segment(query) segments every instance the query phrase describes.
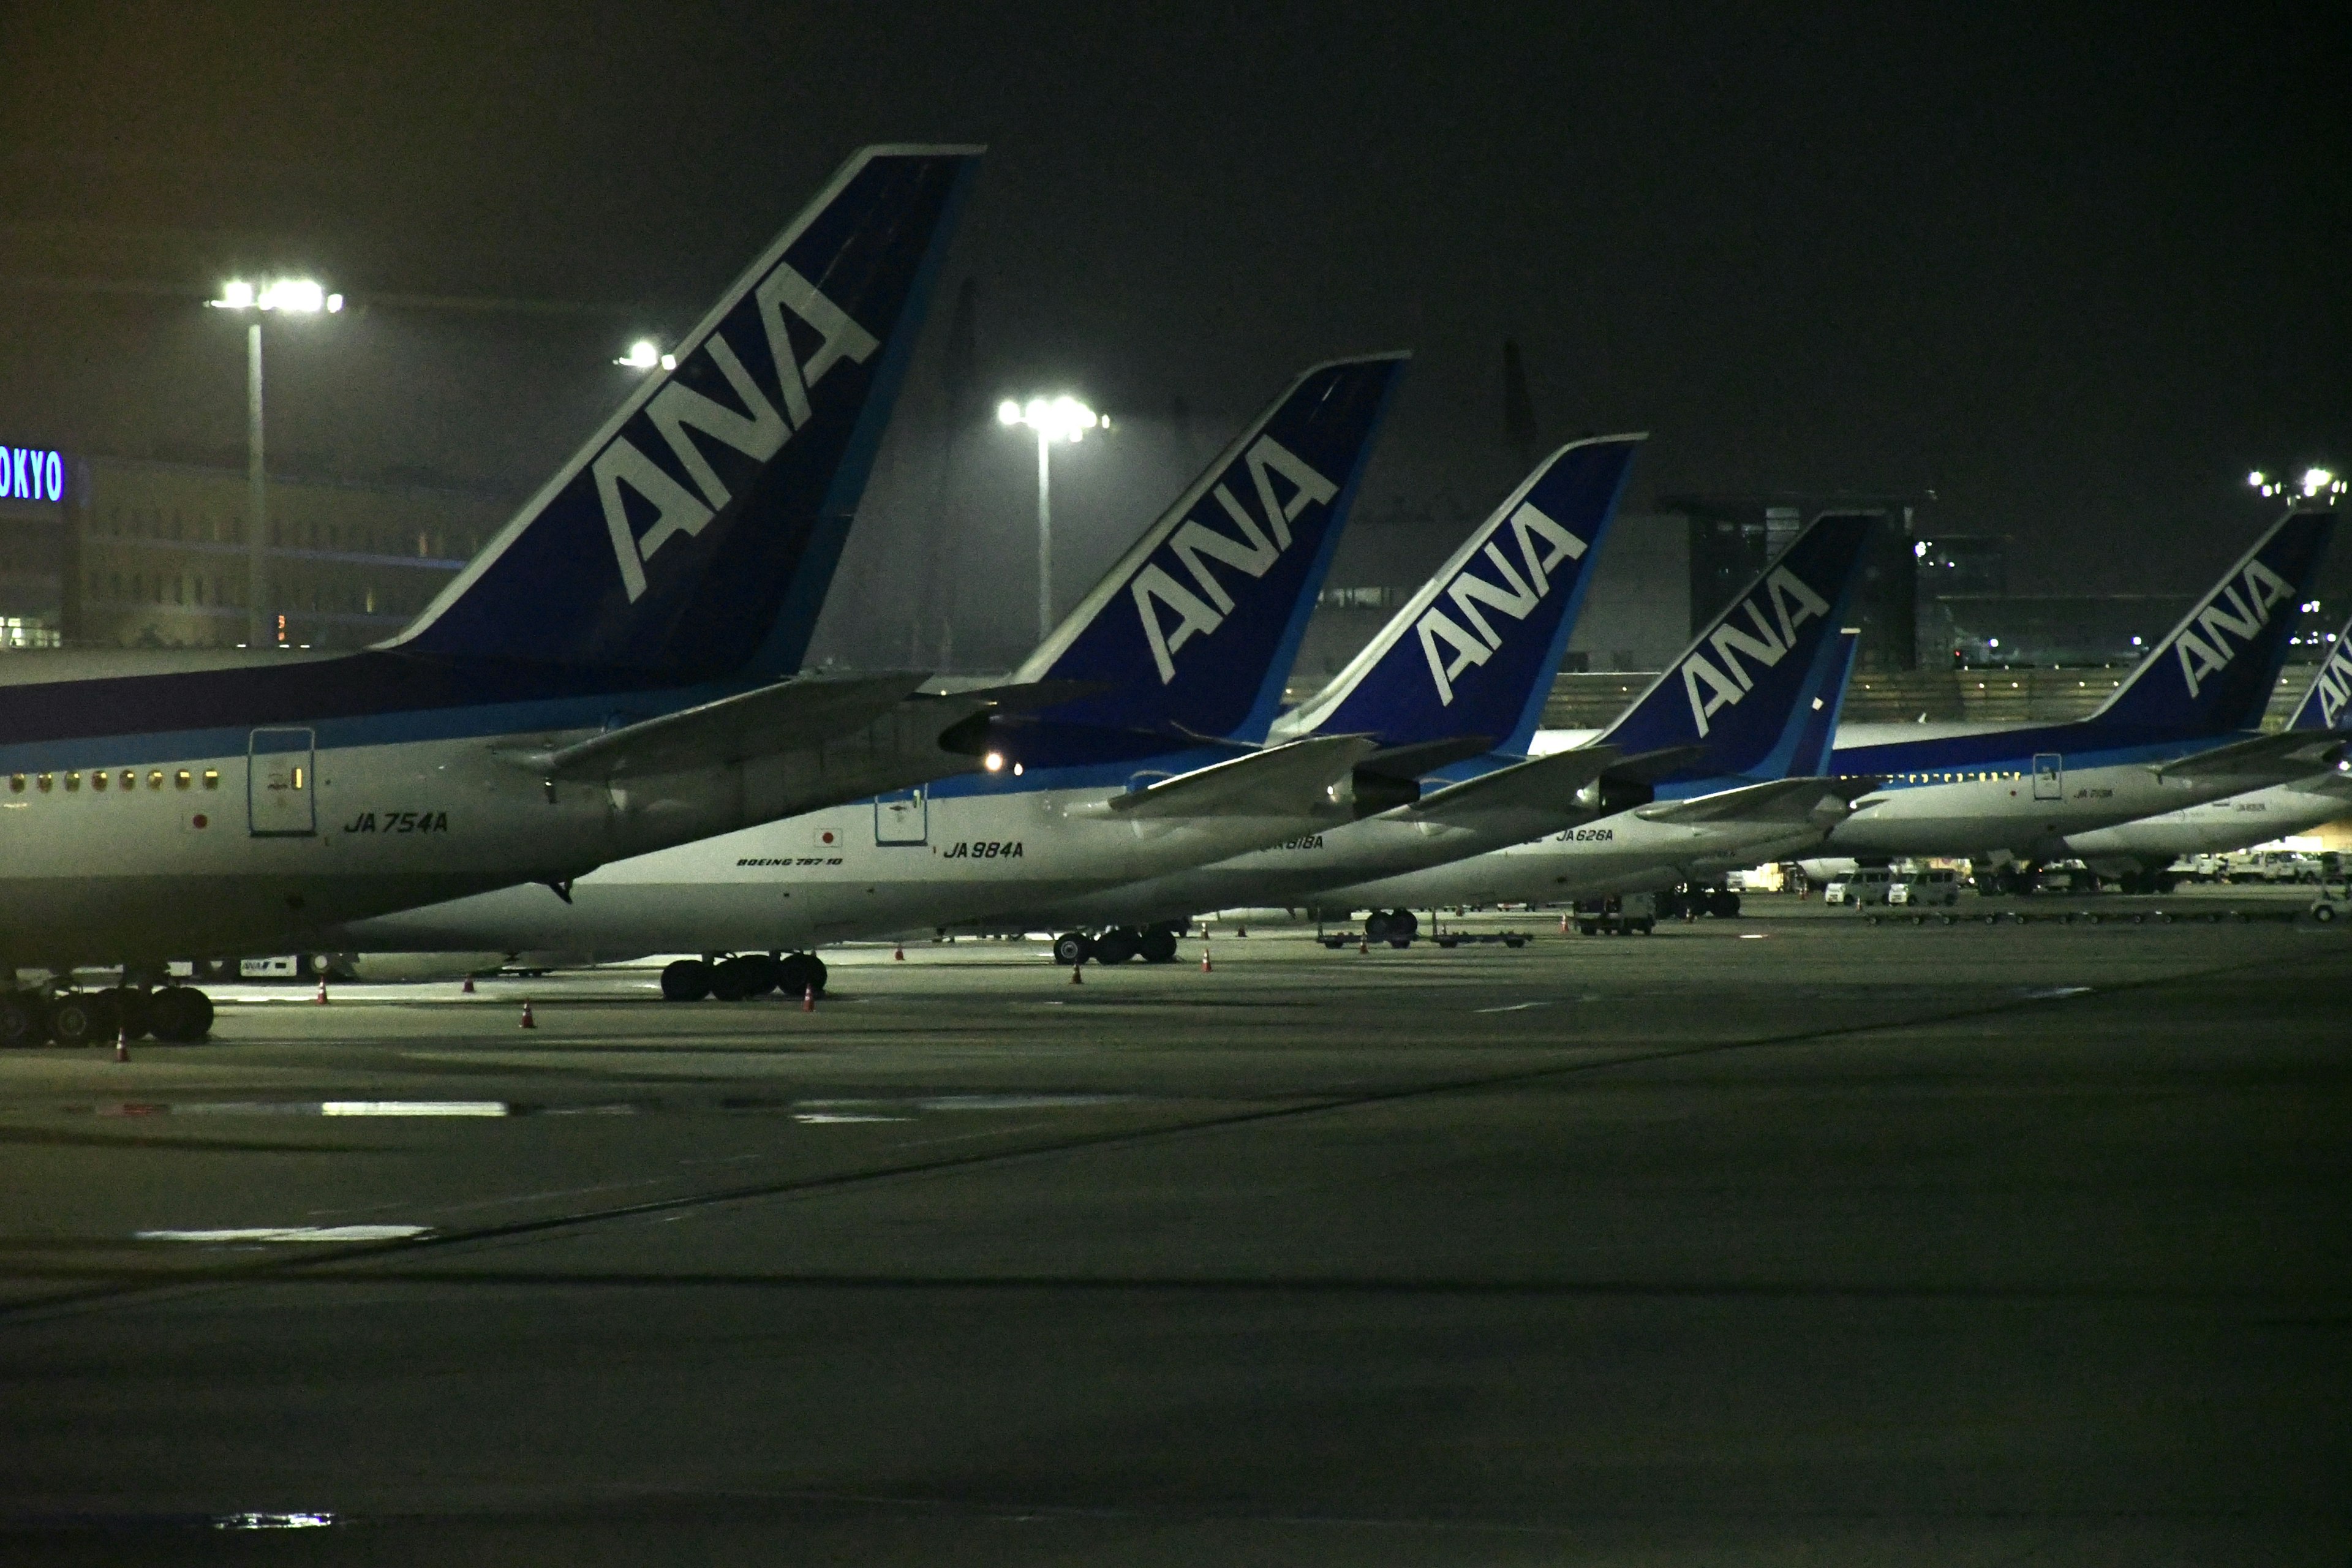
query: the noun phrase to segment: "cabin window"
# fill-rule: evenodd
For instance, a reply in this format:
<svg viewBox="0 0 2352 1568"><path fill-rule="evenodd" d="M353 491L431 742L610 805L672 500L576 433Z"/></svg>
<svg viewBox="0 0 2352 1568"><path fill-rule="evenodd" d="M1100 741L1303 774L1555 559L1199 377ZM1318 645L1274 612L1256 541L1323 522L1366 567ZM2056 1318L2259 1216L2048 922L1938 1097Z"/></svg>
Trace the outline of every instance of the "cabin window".
<svg viewBox="0 0 2352 1568"><path fill-rule="evenodd" d="M53 774L45 773L37 776L37 789L44 794L51 791L53 786Z"/></svg>
<svg viewBox="0 0 2352 1568"><path fill-rule="evenodd" d="M205 771L203 777L203 787L207 790L214 790L218 787L219 776L217 770L208 770Z"/></svg>
<svg viewBox="0 0 2352 1568"><path fill-rule="evenodd" d="M148 781L148 786L151 791L159 791L163 786L164 775L162 770L152 770L149 774Z"/></svg>
<svg viewBox="0 0 2352 1568"><path fill-rule="evenodd" d="M65 787L68 793L79 792L81 783L81 774L77 771L68 771L65 776Z"/></svg>
<svg viewBox="0 0 2352 1568"><path fill-rule="evenodd" d="M177 770L174 778L175 789L185 791L191 787L192 775L189 770Z"/></svg>
<svg viewBox="0 0 2352 1568"><path fill-rule="evenodd" d="M91 785L94 790L104 791L109 787L110 774L102 770L94 771L91 776ZM74 775L68 774L68 789L74 787Z"/></svg>
<svg viewBox="0 0 2352 1568"><path fill-rule="evenodd" d="M11 793L20 794L24 792L26 786L26 779L25 774L19 773L11 775L10 785Z"/></svg>
<svg viewBox="0 0 2352 1568"><path fill-rule="evenodd" d="M120 775L121 787L126 791L135 790L137 778L135 770L122 769Z"/></svg>

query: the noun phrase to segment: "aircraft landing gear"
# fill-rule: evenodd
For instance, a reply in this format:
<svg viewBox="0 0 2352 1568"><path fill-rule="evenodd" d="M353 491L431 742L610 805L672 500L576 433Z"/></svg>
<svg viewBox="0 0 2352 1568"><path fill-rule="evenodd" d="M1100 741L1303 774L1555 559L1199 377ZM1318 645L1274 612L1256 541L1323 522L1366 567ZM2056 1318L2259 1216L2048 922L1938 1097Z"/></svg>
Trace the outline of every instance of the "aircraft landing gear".
<svg viewBox="0 0 2352 1568"><path fill-rule="evenodd" d="M216 1015L210 996L197 988L169 985L143 998L146 1026L156 1039L168 1043L193 1043L205 1038Z"/></svg>
<svg viewBox="0 0 2352 1568"><path fill-rule="evenodd" d="M754 953L677 960L664 968L659 981L664 1000L684 1002L711 997L722 1001L741 1001L780 990L796 999L812 988L822 996L830 975L826 965L812 952L785 954Z"/></svg>
<svg viewBox="0 0 2352 1568"><path fill-rule="evenodd" d="M1066 967L1082 965L1095 955L1095 942L1082 932L1071 931L1063 933L1055 938L1052 951L1055 963Z"/></svg>

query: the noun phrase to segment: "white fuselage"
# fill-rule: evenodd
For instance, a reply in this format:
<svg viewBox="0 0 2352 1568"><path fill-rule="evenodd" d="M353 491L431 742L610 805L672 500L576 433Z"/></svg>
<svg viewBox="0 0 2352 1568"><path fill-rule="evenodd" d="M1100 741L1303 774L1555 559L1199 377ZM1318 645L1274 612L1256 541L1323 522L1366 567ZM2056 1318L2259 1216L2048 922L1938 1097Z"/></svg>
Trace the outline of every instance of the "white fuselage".
<svg viewBox="0 0 2352 1568"><path fill-rule="evenodd" d="M2128 858L2152 864L2168 863L2179 856L2240 849L2311 829L2352 815L2352 774L2336 771L2309 779L2244 793L2108 827L2069 836L2065 843L2068 853L2089 863Z"/></svg>
<svg viewBox="0 0 2352 1568"><path fill-rule="evenodd" d="M1514 902L1549 902L1658 889L1802 853L1822 842L1822 827L1803 822L1725 822L1685 824L1647 820L1632 812L1622 812L1529 842L1401 876L1331 888L1308 900L1309 907L1332 914L1360 909L1408 909Z"/></svg>
<svg viewBox="0 0 2352 1568"><path fill-rule="evenodd" d="M1123 784L1046 789L1000 777L958 781L958 789L905 804L866 802L816 812L616 863L576 880L568 905L545 888L517 887L353 924L338 940L362 950L556 950L605 960L656 952L799 951L829 942L942 929L997 927L1016 911L1056 906L1117 887L1343 822L1339 808L1300 805L1277 813L1132 819L1102 811Z"/></svg>
<svg viewBox="0 0 2352 1568"><path fill-rule="evenodd" d="M526 759L599 733L593 728L348 744L316 744L329 726L276 725L234 735L240 747L207 750L173 736L90 737L57 749L65 759L0 775L0 963L35 969L280 952L314 944L322 927L510 884L563 882L601 864L805 809L807 805L966 766L939 752L935 719L892 713L847 736L772 756L604 784L546 782Z"/></svg>
<svg viewBox="0 0 2352 1568"><path fill-rule="evenodd" d="M1985 763L1962 763L1886 775L1885 786L1856 800L1853 811L1829 835L1832 852L1839 855L1961 857L2004 849L2021 856L2058 857L2070 837L2221 798L2245 789L2243 779L2159 777L2154 765L2163 755L2112 759L2093 754L2081 766L2064 754L2053 752L2054 765L2024 757ZM1872 747L1997 734L1997 727L1872 724L1840 727L1835 762L1842 768ZM2182 754L2197 749L2184 742Z"/></svg>

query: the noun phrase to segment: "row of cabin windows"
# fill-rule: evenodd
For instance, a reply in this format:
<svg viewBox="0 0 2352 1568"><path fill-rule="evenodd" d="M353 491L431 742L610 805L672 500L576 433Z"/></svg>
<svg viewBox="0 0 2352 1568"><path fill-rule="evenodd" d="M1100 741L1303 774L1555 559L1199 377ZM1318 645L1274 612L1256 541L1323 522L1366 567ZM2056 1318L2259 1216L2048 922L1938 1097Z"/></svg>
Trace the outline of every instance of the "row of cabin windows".
<svg viewBox="0 0 2352 1568"><path fill-rule="evenodd" d="M119 779L119 788L125 793L137 789L140 770L125 768L114 773L105 770L92 770L89 775L91 789L101 792L109 790L110 781ZM197 777L191 770L181 769L171 774L174 789L184 791L196 786ZM31 776L32 786L41 793L52 792L60 774L44 773ZM70 794L81 790L84 774L79 770L62 773L63 788ZM11 773L8 786L10 794L24 794L29 785L27 773ZM162 791L166 776L164 770L155 769L146 773L147 787L152 791ZM201 773L201 787L205 790L217 790L220 777L218 770L207 769Z"/></svg>
<svg viewBox="0 0 2352 1568"><path fill-rule="evenodd" d="M1897 775L1902 781L1916 784L1936 784L1992 780L2020 779L2027 776L2021 773L2011 771L1916 773Z"/></svg>

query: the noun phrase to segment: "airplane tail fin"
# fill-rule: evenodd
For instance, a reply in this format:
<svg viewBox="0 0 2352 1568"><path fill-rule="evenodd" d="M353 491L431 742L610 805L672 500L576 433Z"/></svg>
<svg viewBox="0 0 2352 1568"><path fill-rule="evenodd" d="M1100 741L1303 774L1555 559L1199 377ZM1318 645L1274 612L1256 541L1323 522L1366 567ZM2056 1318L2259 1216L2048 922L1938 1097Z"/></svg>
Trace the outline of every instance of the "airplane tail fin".
<svg viewBox="0 0 2352 1568"><path fill-rule="evenodd" d="M1816 519L1765 571L1763 575L1701 632L1671 667L1595 742L1614 745L1627 756L1696 747L1670 777L1678 795L1788 776L1806 744L1821 716L1811 702L1829 690L1832 678L1847 654L1839 631L1855 587L1867 540L1881 520L1877 513L1827 513Z"/></svg>
<svg viewBox="0 0 2352 1568"><path fill-rule="evenodd" d="M1831 658L1813 689L1800 692L1800 726L1789 766L1790 776L1818 777L1829 775L1836 730L1858 648L1859 627L1842 627Z"/></svg>
<svg viewBox="0 0 2352 1568"><path fill-rule="evenodd" d="M1253 742L1265 737L1339 536L1378 424L1408 356L1391 353L1333 362L1307 370L1225 449L1097 584L1014 675L1015 681L1056 679L1099 683L1103 690L1051 710L1051 721L1215 736Z"/></svg>
<svg viewBox="0 0 2352 1568"><path fill-rule="evenodd" d="M675 348L675 367L655 371L415 623L383 646L415 652L650 670L684 680L785 674L798 667L830 583L912 351L957 209L975 173L979 148L878 146L857 152Z"/></svg>
<svg viewBox="0 0 2352 1568"><path fill-rule="evenodd" d="M1332 681L1281 721L1278 733L1374 733L1388 746L1413 745L1452 737L1483 736L1493 752L1525 755L1589 584L1587 566L1612 525L1642 435L1594 437L1565 446L1538 465Z"/></svg>
<svg viewBox="0 0 2352 1568"><path fill-rule="evenodd" d="M2323 664L2287 727L2295 730L2337 729L2346 725L2347 715L2352 715L2352 622L2348 622L2332 641L2322 644Z"/></svg>
<svg viewBox="0 0 2352 1568"><path fill-rule="evenodd" d="M2218 735L2258 727L2287 652L2287 640L2323 559L2336 521L2332 510L2298 507L2276 522L2143 658L2123 683L2084 724L2184 736Z"/></svg>

